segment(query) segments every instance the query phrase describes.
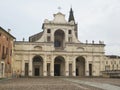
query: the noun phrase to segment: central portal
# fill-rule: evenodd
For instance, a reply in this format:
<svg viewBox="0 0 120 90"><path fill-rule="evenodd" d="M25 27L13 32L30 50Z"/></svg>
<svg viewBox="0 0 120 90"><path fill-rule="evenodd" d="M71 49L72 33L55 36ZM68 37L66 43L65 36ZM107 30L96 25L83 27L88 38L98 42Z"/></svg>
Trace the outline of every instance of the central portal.
<svg viewBox="0 0 120 90"><path fill-rule="evenodd" d="M39 68L35 68L35 76L39 76L40 74L40 73L39 70L40 72Z"/></svg>
<svg viewBox="0 0 120 90"><path fill-rule="evenodd" d="M43 60L41 56L35 56L33 59L33 75L36 76L43 76Z"/></svg>
<svg viewBox="0 0 120 90"><path fill-rule="evenodd" d="M54 72L55 76L60 76L60 64L54 64Z"/></svg>
<svg viewBox="0 0 120 90"><path fill-rule="evenodd" d="M65 76L65 61L63 57L61 56L59 56L55 58L54 63L54 76Z"/></svg>

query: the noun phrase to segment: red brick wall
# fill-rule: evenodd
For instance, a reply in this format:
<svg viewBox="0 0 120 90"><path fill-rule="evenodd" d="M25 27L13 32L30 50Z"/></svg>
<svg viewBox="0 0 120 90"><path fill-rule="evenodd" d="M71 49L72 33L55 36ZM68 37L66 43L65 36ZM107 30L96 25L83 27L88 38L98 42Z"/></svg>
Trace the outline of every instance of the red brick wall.
<svg viewBox="0 0 120 90"><path fill-rule="evenodd" d="M6 33L4 31L0 30L0 60L3 60L5 63L5 72L11 72L11 68L12 58L12 49L13 39L10 37L12 36L10 36ZM4 49L4 50L3 51L3 49Z"/></svg>

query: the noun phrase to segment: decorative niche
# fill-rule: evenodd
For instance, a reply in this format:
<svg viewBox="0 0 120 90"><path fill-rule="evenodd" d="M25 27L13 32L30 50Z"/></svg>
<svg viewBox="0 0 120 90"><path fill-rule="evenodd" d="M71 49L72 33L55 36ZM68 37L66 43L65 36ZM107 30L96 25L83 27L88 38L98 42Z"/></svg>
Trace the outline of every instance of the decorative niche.
<svg viewBox="0 0 120 90"><path fill-rule="evenodd" d="M84 48L82 47L77 47L77 50L82 51L84 51Z"/></svg>
<svg viewBox="0 0 120 90"><path fill-rule="evenodd" d="M40 46L34 46L34 50L37 50L42 51L42 47Z"/></svg>

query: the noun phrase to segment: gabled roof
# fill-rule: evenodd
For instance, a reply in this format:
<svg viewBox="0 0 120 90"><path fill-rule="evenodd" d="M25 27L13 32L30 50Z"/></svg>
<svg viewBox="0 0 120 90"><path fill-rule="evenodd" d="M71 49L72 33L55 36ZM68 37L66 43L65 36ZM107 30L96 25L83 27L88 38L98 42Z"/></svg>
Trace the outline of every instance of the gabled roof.
<svg viewBox="0 0 120 90"><path fill-rule="evenodd" d="M0 26L0 30L1 30L7 34L14 39L17 39L15 37L11 35L11 34L1 27Z"/></svg>
<svg viewBox="0 0 120 90"><path fill-rule="evenodd" d="M41 38L42 34L43 36L43 30L42 32L35 34L29 37L29 41L32 42L34 42ZM35 41L32 40L33 38L34 40Z"/></svg>

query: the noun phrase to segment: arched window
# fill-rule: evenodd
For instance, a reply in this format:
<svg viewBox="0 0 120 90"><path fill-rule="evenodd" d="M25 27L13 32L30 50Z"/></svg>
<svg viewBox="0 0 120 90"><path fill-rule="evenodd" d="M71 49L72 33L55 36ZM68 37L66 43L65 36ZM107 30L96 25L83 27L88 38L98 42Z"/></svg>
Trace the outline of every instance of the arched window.
<svg viewBox="0 0 120 90"><path fill-rule="evenodd" d="M65 37L64 31L60 30L56 30L58 31L55 31L54 36L54 47L63 47L64 45L64 43L65 39L64 41Z"/></svg>
<svg viewBox="0 0 120 90"><path fill-rule="evenodd" d="M59 41L55 41L55 47L60 47L61 46L61 42Z"/></svg>
<svg viewBox="0 0 120 90"><path fill-rule="evenodd" d="M33 58L33 62L37 63L35 62L41 62L42 60L43 59L39 56L36 56Z"/></svg>

